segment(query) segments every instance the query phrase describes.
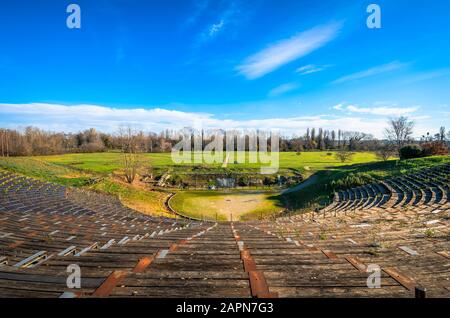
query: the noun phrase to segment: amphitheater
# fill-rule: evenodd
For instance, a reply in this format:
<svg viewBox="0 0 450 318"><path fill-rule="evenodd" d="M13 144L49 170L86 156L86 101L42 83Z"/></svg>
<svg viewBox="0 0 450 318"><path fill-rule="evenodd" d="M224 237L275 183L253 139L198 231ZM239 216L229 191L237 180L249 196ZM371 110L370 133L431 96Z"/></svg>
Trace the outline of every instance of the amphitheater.
<svg viewBox="0 0 450 318"><path fill-rule="evenodd" d="M336 193L333 203L322 210L294 216L262 221L214 223L183 219L160 218L143 215L123 206L115 199L95 193L90 193L32 179L5 171L0 172L0 297L58 297L62 298L87 297L227 297L240 298L311 297L450 297L450 250L449 237L450 207L449 164L431 169ZM67 267L75 263L81 270L81 289L69 288ZM368 287L368 278L373 274L380 275L379 285Z"/></svg>

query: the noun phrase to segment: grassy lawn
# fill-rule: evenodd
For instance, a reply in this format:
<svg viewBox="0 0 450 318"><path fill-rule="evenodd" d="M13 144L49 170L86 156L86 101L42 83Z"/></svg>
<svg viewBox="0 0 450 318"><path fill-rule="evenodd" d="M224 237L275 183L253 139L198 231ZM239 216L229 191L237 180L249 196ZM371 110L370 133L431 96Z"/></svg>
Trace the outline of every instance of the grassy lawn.
<svg viewBox="0 0 450 318"><path fill-rule="evenodd" d="M227 192L205 191L185 191L177 194L171 199L170 203L172 208L183 215L199 219L226 221L235 220L233 221L264 218L268 215L281 211L284 208L279 205L280 203L272 194L259 192L243 192L233 191Z"/></svg>
<svg viewBox="0 0 450 318"><path fill-rule="evenodd" d="M292 152L283 152L279 154L280 165L280 169L294 169L302 171L313 171L322 170L330 167L341 166L351 164L373 162L377 161L375 154L368 152L361 152L354 155L350 162L346 163L342 163L334 157L335 152L303 152L299 154ZM93 154L71 154L51 156L33 157L37 160L64 166L69 166L78 169L101 173L111 173L121 168L122 160L120 153L95 153ZM170 153L151 153L142 155L152 167L157 168L179 167L185 169L190 166L204 165L205 167L220 168L221 164L214 164L210 165L204 164L177 164L173 162ZM227 169L258 169L265 164L257 163L248 163L249 153L246 153L246 163L235 164L233 158L230 159Z"/></svg>

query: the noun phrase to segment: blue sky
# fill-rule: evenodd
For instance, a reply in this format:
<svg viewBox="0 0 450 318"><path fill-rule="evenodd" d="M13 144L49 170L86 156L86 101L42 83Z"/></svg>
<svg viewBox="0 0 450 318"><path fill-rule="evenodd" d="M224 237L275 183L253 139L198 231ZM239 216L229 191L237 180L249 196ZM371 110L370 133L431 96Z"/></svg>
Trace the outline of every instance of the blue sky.
<svg viewBox="0 0 450 318"><path fill-rule="evenodd" d="M157 130L190 126L210 128L277 128L293 134L303 134L307 127L366 131L380 137L388 117L406 115L416 121L415 135L436 131L442 125L450 127L450 52L450 1L375 1L382 9L382 29L368 29L366 8L372 1L227 0L132 1L128 0L92 1L83 0L61 1L4 0L0 4L0 126L12 127L32 125L51 130L76 131L90 126L113 132L120 124L131 124L146 130ZM81 6L81 30L68 29L66 25L66 8L71 2Z"/></svg>

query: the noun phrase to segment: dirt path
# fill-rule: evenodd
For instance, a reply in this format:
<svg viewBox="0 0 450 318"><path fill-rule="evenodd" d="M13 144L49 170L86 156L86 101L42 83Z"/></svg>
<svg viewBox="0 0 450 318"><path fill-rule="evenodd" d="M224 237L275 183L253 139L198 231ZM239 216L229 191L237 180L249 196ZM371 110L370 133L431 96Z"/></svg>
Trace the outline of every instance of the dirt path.
<svg viewBox="0 0 450 318"><path fill-rule="evenodd" d="M230 154L228 153L224 162L222 165L222 168L227 168L228 162L229 164Z"/></svg>
<svg viewBox="0 0 450 318"><path fill-rule="evenodd" d="M313 175L310 177L305 181L294 187L281 191L281 193L282 195L291 193L296 192L315 183L316 182L318 177L315 175Z"/></svg>

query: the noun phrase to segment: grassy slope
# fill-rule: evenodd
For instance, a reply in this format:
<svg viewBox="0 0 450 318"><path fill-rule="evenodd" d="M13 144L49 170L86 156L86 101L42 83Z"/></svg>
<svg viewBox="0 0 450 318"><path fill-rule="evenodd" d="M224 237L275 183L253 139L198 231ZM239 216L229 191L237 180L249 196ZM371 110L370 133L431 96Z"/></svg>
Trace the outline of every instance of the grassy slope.
<svg viewBox="0 0 450 318"><path fill-rule="evenodd" d="M79 187L88 185L93 179L92 175L80 171L76 171L70 168L30 158L10 158L0 157L0 167L7 170L45 181L53 182L67 186Z"/></svg>
<svg viewBox="0 0 450 318"><path fill-rule="evenodd" d="M413 171L446 163L450 163L450 156L433 157L423 158L400 161L395 160L384 162L343 166L324 171L320 171L316 173L318 179L316 183L297 192L281 196L280 201L292 209L297 210L317 206L327 202L334 191L339 189L333 188L333 182L340 180L341 187L345 188L349 186L353 186L366 183L372 181L407 173L412 173ZM343 183L342 180L349 180L348 184Z"/></svg>
<svg viewBox="0 0 450 318"><path fill-rule="evenodd" d="M119 197L124 204L130 207L147 214L158 215L168 215L164 206L164 199L167 194L156 191L146 191L134 188L125 183L121 183L104 174L88 172L62 165L47 162L33 158L4 158L0 157L0 168L15 172L44 181L52 182L67 186L80 187L105 193Z"/></svg>
<svg viewBox="0 0 450 318"><path fill-rule="evenodd" d="M119 197L122 203L127 206L145 214L160 216L171 216L167 211L165 207L165 200L168 194L160 191L149 191L133 187L125 183L121 183L107 178L98 183L94 184L89 188L92 190L98 191Z"/></svg>

